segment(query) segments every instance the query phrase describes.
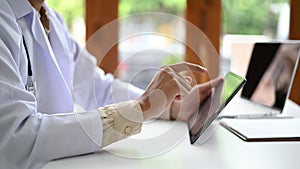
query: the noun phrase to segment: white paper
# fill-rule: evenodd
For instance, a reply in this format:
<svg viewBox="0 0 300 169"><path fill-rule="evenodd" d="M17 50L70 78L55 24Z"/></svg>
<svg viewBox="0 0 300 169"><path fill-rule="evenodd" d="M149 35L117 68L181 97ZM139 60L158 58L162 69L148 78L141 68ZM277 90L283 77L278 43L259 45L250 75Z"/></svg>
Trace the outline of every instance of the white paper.
<svg viewBox="0 0 300 169"><path fill-rule="evenodd" d="M294 118L290 119L238 119L223 119L221 123L225 124L226 125L237 132L243 135L247 138L291 138L300 137L300 119Z"/></svg>

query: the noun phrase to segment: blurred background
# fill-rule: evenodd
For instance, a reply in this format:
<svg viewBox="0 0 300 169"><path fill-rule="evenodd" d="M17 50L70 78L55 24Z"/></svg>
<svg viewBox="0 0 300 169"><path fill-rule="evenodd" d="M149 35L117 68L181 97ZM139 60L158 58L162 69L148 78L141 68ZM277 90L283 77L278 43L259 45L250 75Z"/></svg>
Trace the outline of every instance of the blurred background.
<svg viewBox="0 0 300 169"><path fill-rule="evenodd" d="M115 19L122 18L135 14L146 12L159 12L166 13L180 17L185 18L205 33L211 41L219 56L220 64L216 66L211 62L205 63L205 66L210 67L215 70L212 76L231 70L243 75L245 74L252 48L254 43L259 41L286 40L290 38L290 0L114 0L110 1L100 0L87 0L65 1L46 0L47 4L55 9L63 16L67 23L73 38L83 46L92 33L107 23ZM112 51L108 61L104 64L103 69L114 74L125 81L130 81L141 88L145 88L158 68L162 65L176 63L185 60L202 64L183 42L169 37L150 34L142 36L136 36L120 41ZM190 37L184 21L176 19L155 20L150 17L130 17L131 20L120 21L115 36L110 37L115 38L123 37L133 32L171 32L181 39L192 40L196 37ZM150 50L139 50L145 46ZM142 76L136 73L142 71ZM158 50L163 47L166 50ZM99 17L98 21L94 17Z"/></svg>

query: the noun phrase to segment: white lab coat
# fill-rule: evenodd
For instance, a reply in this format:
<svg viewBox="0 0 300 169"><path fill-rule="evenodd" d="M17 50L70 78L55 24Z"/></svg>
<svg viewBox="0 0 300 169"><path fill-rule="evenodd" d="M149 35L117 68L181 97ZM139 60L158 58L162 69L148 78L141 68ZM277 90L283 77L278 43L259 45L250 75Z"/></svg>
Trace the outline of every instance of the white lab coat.
<svg viewBox="0 0 300 169"><path fill-rule="evenodd" d="M0 122L0 168L7 169L19 168L24 169L29 169L39 168L49 160L97 151L101 147L102 133L102 125L100 117L95 109L108 104L138 97L142 92L136 88L129 87L116 80L110 75L105 75L103 71L97 67L95 58L81 48L70 37L66 26L62 18L56 13L45 5L51 22L51 30L48 40L37 15L28 0L0 0ZM27 78L27 60L22 38L23 34L29 53L34 78L37 84L37 92L36 97L25 89ZM77 114L73 108L75 102L82 106L87 112ZM116 86L112 92L111 88L112 83ZM126 98L128 91L132 98Z"/></svg>

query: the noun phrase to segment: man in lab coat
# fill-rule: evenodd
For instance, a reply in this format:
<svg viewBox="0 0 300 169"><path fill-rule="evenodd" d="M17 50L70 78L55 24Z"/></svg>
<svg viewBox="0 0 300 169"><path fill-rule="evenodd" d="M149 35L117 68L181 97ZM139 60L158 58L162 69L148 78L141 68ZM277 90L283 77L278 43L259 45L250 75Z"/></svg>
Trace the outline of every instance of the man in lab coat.
<svg viewBox="0 0 300 169"><path fill-rule="evenodd" d="M191 91L201 91L201 97L210 94L210 87L218 84L222 80L218 79L208 84L196 86L192 89L187 80L177 73L187 69L198 72L206 72L204 68L193 64L185 63L163 67L155 76L145 92L115 79L109 74L105 75L103 71L97 67L95 58L71 39L64 21L58 14L47 6L43 0L0 0L0 129L0 168L13 169L17 168L30 169L40 168L48 161L59 158L94 152L107 145L119 140L140 132L143 121L160 115L164 111L163 115L166 119L171 117L185 121L189 114L180 115L178 109L183 101L173 101L177 98L182 98ZM85 110L79 113L74 108L75 103ZM173 104L170 111L165 111ZM129 94L130 98L123 98Z"/></svg>

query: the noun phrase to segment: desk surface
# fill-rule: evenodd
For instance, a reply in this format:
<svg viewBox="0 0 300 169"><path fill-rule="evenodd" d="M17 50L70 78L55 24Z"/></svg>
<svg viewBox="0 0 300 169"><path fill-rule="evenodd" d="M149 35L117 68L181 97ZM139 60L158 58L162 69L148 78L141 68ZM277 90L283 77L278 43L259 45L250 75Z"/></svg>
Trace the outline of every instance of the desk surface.
<svg viewBox="0 0 300 169"><path fill-rule="evenodd" d="M300 148L300 142L264 142L248 143L241 140L219 125L216 130L206 142L202 144L198 143L194 145L190 145L188 135L187 124L180 122L174 122L157 120L148 122L144 125L142 133L138 135L111 145L96 153L53 161L47 164L43 169L79 169L120 168L124 169L143 168L147 169L154 168L168 168L177 169L187 168L192 169L196 168L219 169L236 169L234 168L243 169L266 169L270 168L275 169L290 169L299 168L300 164L299 158ZM299 107L292 102L288 102L285 112L289 114L300 113Z"/></svg>

